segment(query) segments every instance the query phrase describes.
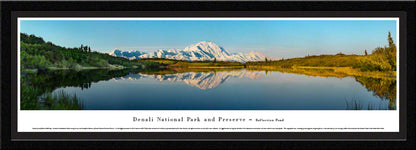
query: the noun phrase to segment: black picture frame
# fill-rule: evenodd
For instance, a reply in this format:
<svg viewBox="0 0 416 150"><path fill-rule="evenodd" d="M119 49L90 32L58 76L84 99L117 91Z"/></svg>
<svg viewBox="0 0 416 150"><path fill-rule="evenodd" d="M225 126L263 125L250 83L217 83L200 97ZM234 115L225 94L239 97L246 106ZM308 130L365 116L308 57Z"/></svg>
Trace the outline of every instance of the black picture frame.
<svg viewBox="0 0 416 150"><path fill-rule="evenodd" d="M125 148L131 148L144 145L144 148L153 148L179 146L179 143L172 143L172 141L188 142L184 147L192 147L207 144L204 140L216 145L208 148L228 147L233 148L255 147L274 148L277 143L279 147L288 148L297 144L291 143L283 144L279 142L308 141L316 141L316 142L307 144L302 148L307 148L311 146L321 146L329 148L331 144L317 142L318 141L351 141L342 143L346 146L350 143L351 148L364 148L356 145L356 141L365 141L370 146L383 148L389 143L397 148L407 148L412 146L410 139L414 138L414 114L414 92L414 79L405 78L414 76L414 64L410 58L415 53L409 50L414 49L414 19L414 3L410 2L284 2L2 2L2 81L2 146L9 148L17 148L42 147L50 144L54 148L65 146L83 149L100 148L114 148L118 146ZM124 133L117 132L109 133L17 133L16 120L16 103L15 99L17 78L16 73L16 45L17 40L16 18L21 16L36 17L40 16L45 17L133 17L255 17L376 17L400 17L400 43L401 47L400 56L400 76L400 114L405 114L400 116L400 133L379 133L371 132L363 133L273 133L240 133L236 132L222 133ZM242 141L251 141L253 145L249 146ZM89 146L86 141L95 144ZM218 142L230 141L227 143L218 143ZM49 141L60 141L59 143ZM391 141L400 141L394 143Z"/></svg>

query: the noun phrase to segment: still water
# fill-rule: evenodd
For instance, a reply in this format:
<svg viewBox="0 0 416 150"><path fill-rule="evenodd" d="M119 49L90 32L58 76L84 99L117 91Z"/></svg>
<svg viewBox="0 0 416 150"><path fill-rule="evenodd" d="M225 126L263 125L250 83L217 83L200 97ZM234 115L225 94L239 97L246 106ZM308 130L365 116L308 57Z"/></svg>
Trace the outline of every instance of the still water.
<svg viewBox="0 0 416 150"><path fill-rule="evenodd" d="M75 94L82 101L84 110L358 110L388 110L395 109L395 89L396 81L353 77L328 77L312 76L274 71L253 71L241 69L239 70L219 70L175 72L130 72L101 79L100 78L84 83L80 86L68 85L59 86L53 90L53 94L64 91L69 94ZM92 70L82 73L87 76L96 73ZM383 86L395 86L384 90ZM389 85L384 84L390 81Z"/></svg>

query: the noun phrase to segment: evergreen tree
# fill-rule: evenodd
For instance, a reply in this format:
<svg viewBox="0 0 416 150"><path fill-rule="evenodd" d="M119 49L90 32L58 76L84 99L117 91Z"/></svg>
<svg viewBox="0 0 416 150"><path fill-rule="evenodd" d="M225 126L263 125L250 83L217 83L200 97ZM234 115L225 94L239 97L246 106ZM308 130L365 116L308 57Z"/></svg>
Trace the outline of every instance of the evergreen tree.
<svg viewBox="0 0 416 150"><path fill-rule="evenodd" d="M389 46L386 48L384 49L388 49L384 52L388 53L386 55L389 63L393 69L394 70L396 70L396 45L395 45L393 40L391 36L391 34L389 31L388 36L388 40Z"/></svg>
<svg viewBox="0 0 416 150"><path fill-rule="evenodd" d="M368 55L367 50L365 50L365 55Z"/></svg>
<svg viewBox="0 0 416 150"><path fill-rule="evenodd" d="M388 32L388 38L389 48L395 47L394 41L393 40L391 36L391 34L392 33Z"/></svg>
<svg viewBox="0 0 416 150"><path fill-rule="evenodd" d="M88 48L88 46L85 46L83 50L83 52L87 52Z"/></svg>

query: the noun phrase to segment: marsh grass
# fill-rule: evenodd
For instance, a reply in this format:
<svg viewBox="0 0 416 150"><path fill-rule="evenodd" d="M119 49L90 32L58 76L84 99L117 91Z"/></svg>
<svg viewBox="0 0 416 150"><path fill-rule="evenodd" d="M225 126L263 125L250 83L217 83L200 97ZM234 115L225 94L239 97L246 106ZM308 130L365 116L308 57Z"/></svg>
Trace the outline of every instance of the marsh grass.
<svg viewBox="0 0 416 150"><path fill-rule="evenodd" d="M389 109L388 105L384 105L383 103L371 103L367 104L367 107L363 107L365 106L357 99L359 98L353 98L349 100L347 99L345 99L346 106L346 110L389 110Z"/></svg>
<svg viewBox="0 0 416 150"><path fill-rule="evenodd" d="M38 88L33 86L23 85L21 87L21 109L25 110L27 109L32 110L39 109L41 108L39 104L37 102L37 95L42 94L43 90L42 90Z"/></svg>
<svg viewBox="0 0 416 150"><path fill-rule="evenodd" d="M76 94L72 95L72 96L66 93L63 90L56 93L47 93L41 96L40 98L40 102L43 103L46 109L59 110L80 110L84 108L84 104L82 100L78 98Z"/></svg>
<svg viewBox="0 0 416 150"><path fill-rule="evenodd" d="M363 108L363 106L356 98L352 98L349 102L346 98L345 100L346 104L346 110L362 110Z"/></svg>
<svg viewBox="0 0 416 150"><path fill-rule="evenodd" d="M376 104L368 104L367 109L368 110L389 110L389 109L386 105Z"/></svg>

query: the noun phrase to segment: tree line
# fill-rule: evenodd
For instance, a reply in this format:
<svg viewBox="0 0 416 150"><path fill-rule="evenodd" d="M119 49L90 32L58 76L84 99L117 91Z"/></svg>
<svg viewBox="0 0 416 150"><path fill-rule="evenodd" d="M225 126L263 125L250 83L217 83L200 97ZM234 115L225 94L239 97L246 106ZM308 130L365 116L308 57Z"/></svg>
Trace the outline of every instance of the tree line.
<svg viewBox="0 0 416 150"><path fill-rule="evenodd" d="M45 42L43 38L32 35L21 33L20 50L20 58L22 69L41 69L45 70L51 67L61 68L78 69L85 67L98 67L103 68L110 67L113 65L117 65L126 67L141 66L143 65L148 66L157 66L159 63L151 62L143 62L131 61L125 58L112 56L108 54L96 52L91 52L91 47L87 45L81 45L80 47L68 48L56 45L51 42Z"/></svg>
<svg viewBox="0 0 416 150"><path fill-rule="evenodd" d="M371 54L372 55L367 55L358 61L356 67L361 69L363 71L396 71L396 56L397 49L396 45L393 40L389 31L388 33L388 38L387 36L388 45L383 47L378 47L373 50Z"/></svg>
<svg viewBox="0 0 416 150"><path fill-rule="evenodd" d="M348 55L341 53L334 55L322 55L316 56L314 55L301 58L297 58L285 59L275 61L269 60L266 57L265 60L261 62L247 62L246 65L251 66L276 66L284 68L290 68L295 65L298 66L314 66L337 67L352 67L358 69L362 71L396 71L396 45L393 40L389 31L387 36L388 45L383 47L378 47L373 50L371 54L368 54L367 50L364 51L364 55Z"/></svg>

